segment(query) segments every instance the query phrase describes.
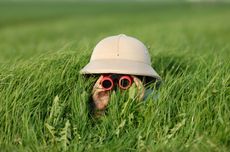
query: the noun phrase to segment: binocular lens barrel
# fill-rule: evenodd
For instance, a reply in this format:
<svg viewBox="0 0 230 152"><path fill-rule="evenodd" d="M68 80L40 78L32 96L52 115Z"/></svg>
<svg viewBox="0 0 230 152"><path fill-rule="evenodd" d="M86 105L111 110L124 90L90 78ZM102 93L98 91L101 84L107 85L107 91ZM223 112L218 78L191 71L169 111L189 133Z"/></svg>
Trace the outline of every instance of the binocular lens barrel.
<svg viewBox="0 0 230 152"><path fill-rule="evenodd" d="M128 79L124 79L120 81L120 85L123 87L125 87L129 86L130 81L129 83Z"/></svg>
<svg viewBox="0 0 230 152"><path fill-rule="evenodd" d="M113 81L109 78L105 78L103 79L101 84L104 89L108 90L112 89L113 85Z"/></svg>
<svg viewBox="0 0 230 152"><path fill-rule="evenodd" d="M119 80L118 84L121 89L125 90L129 88L131 86L132 82L131 77L127 76L123 76L118 79ZM101 84L104 89L107 90L111 90L114 86L114 79L110 78L112 77L107 76L105 77L103 77L102 81L101 79ZM116 83L116 80L115 81Z"/></svg>
<svg viewBox="0 0 230 152"><path fill-rule="evenodd" d="M119 85L121 89L128 89L131 85L132 81L131 81L130 77L126 76L122 76L124 77L121 77L119 81Z"/></svg>

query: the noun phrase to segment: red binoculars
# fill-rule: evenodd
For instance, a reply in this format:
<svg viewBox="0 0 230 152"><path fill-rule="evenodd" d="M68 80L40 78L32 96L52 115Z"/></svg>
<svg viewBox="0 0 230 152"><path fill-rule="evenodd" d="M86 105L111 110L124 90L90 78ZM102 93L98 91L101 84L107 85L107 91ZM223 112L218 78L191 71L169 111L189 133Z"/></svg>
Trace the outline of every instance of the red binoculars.
<svg viewBox="0 0 230 152"><path fill-rule="evenodd" d="M103 77L101 81L101 86L102 84L103 89L108 90L112 90L115 84L117 84L121 89L125 90L129 88L132 84L133 80L131 76L125 75L103 75Z"/></svg>

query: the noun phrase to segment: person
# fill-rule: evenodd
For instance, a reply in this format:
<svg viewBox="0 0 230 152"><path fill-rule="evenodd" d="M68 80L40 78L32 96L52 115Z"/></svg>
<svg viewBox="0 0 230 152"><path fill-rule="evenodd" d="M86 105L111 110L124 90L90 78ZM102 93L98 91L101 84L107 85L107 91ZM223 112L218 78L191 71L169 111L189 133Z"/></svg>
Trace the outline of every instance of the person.
<svg viewBox="0 0 230 152"><path fill-rule="evenodd" d="M155 82L162 79L157 73L151 66L151 61L149 53L146 47L142 42L137 39L133 37L120 34L121 35L110 36L100 41L95 47L93 51L91 56L90 61L80 72L82 74L95 74L100 75L93 87L92 92L92 103L94 110L101 111L105 110L109 103L110 95L112 90L119 88L124 90L128 89L132 86L137 87L138 91L137 98L142 101L150 91L145 89L145 84L149 82Z"/></svg>

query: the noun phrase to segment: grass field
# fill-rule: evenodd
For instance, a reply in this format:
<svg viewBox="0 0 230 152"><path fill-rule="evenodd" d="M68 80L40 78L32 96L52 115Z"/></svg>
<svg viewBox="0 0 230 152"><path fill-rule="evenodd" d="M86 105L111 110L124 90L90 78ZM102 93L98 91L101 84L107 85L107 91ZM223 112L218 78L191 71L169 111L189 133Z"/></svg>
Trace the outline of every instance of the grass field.
<svg viewBox="0 0 230 152"><path fill-rule="evenodd" d="M70 2L18 3L0 2L0 116L0 151L134 151L229 151L230 147L230 34L230 5L214 3L159 3L147 2L143 3L119 2L96 3ZM89 117L88 101L94 80L94 78L87 80L77 72L88 62L93 48L98 41L107 36L114 35L124 33L138 38L148 46L153 66L163 79L157 101L150 98L145 102L139 103L128 96L128 91L123 94L113 92L106 116L96 120Z"/></svg>

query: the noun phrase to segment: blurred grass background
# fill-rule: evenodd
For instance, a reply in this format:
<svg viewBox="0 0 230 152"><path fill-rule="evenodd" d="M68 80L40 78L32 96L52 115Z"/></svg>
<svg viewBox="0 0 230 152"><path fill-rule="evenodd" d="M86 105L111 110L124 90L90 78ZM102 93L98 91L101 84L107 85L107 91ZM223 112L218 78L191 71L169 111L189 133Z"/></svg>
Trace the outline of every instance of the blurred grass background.
<svg viewBox="0 0 230 152"><path fill-rule="evenodd" d="M67 46L74 45L80 47L81 51L86 49L81 47L91 47L87 49L92 49L97 42L104 37L121 33L136 36L150 46L156 48L154 51L162 52L162 45L169 47L163 51L171 50L178 46L183 46L185 51L190 44L196 44L196 47L203 46L207 46L206 41L212 41L221 48L226 48L229 40L229 23L228 19L229 15L229 5L224 3L200 3L169 3L139 2L134 3L128 2L48 2L2 2L0 6L0 38L1 42L0 49L1 53L0 58L1 63L18 59L27 59L46 52L53 52ZM194 51L202 53L199 48ZM221 50L213 52L223 53ZM79 47L71 51L79 50ZM85 42L85 45L78 45ZM177 35L176 39L174 35Z"/></svg>
<svg viewBox="0 0 230 152"><path fill-rule="evenodd" d="M53 2L49 1L37 2L0 2L0 130L0 151L61 151L65 150L74 151L179 151L228 151L230 147L230 97L229 92L230 78L229 74L230 64L229 60L230 54L230 4L226 2L99 2ZM165 81L159 91L160 97L156 102L148 98L147 104L143 103L139 104L125 96L113 94L108 110L108 115L95 123L88 115L87 104L94 79L87 81L78 74L79 70L88 62L93 48L100 39L112 35L120 34L120 32L137 38L144 42L149 49L152 59L153 66Z"/></svg>

